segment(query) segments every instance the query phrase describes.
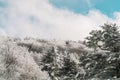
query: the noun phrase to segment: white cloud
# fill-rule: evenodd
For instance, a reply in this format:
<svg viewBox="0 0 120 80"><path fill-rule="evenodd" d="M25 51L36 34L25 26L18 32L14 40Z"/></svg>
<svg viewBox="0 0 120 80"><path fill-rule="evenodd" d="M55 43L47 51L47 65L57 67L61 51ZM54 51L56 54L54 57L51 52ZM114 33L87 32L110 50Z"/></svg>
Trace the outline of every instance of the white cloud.
<svg viewBox="0 0 120 80"><path fill-rule="evenodd" d="M0 34L4 36L6 36L7 35L5 31L4 30L0 28Z"/></svg>
<svg viewBox="0 0 120 80"><path fill-rule="evenodd" d="M5 12L0 14L5 14L9 17L4 17L1 19L6 19L1 22L5 24L4 32L5 30L6 34L16 36L23 36L21 37L29 36L43 38L54 39L52 38L60 39L64 39L79 40L83 40L88 34L91 30L100 28L97 26L101 25L106 22L118 22L119 19L116 18L115 20L108 18L108 17L97 10L90 10L88 14L87 15L77 14L74 13L68 10L65 10L59 9L51 5L48 0L6 0L7 4L8 2L8 7L2 11L6 11ZM114 14L117 16L120 14Z"/></svg>

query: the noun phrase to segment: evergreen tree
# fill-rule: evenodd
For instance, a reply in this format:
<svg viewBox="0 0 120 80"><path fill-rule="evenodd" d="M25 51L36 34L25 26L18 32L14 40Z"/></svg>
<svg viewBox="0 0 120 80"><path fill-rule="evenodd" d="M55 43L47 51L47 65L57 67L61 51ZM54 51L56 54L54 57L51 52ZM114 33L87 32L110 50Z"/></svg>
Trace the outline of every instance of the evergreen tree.
<svg viewBox="0 0 120 80"><path fill-rule="evenodd" d="M115 24L103 24L105 25L101 26L102 30L94 30L90 32L90 35L92 36L86 37L86 41L85 42L86 46L91 47L89 48L94 48L95 51L98 47L99 48L103 50L107 50L113 52L119 52L120 46L120 33L117 25Z"/></svg>
<svg viewBox="0 0 120 80"><path fill-rule="evenodd" d="M101 39L102 37L102 42L104 42L103 47L103 48L112 52L119 52L120 46L120 35L118 27L116 24L103 24L105 25L100 27L102 27L102 35Z"/></svg>
<svg viewBox="0 0 120 80"><path fill-rule="evenodd" d="M42 61L41 61L43 66L42 70L45 71L47 71L49 75L52 80L56 80L53 74L52 74L55 69L56 68L54 64L55 58L55 51L53 46L50 51L49 49L48 52L43 56Z"/></svg>
<svg viewBox="0 0 120 80"><path fill-rule="evenodd" d="M98 43L101 41L102 31L101 30L97 31L99 30L93 30L90 32L90 36L88 37L86 37L85 45L91 48L95 48L94 49L96 52L97 48L101 48L100 44Z"/></svg>
<svg viewBox="0 0 120 80"><path fill-rule="evenodd" d="M64 57L64 61L63 66L60 70L59 73L62 78L62 80L77 80L75 78L77 77L75 77L78 72L77 65L77 64L68 57Z"/></svg>

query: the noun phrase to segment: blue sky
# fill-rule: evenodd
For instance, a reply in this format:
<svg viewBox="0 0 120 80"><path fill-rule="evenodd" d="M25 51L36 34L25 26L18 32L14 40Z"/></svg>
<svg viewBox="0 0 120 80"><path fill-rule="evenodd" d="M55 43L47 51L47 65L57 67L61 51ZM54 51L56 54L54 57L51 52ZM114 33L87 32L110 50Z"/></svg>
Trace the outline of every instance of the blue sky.
<svg viewBox="0 0 120 80"><path fill-rule="evenodd" d="M99 25L102 25L107 22L118 23L116 24L120 25L120 4L119 6L120 0L75 0L0 0L0 35L2 35L22 37L31 36L29 37L52 39L72 40L82 40L87 36L88 36L90 31L94 29L100 29Z"/></svg>
<svg viewBox="0 0 120 80"><path fill-rule="evenodd" d="M104 14L105 14L110 17L113 17L113 13L115 12L119 12L120 10L120 0L50 0L51 3L55 6L59 8L66 9L67 9L79 14L79 13L86 14L90 11L88 10L95 9L96 9L100 11Z"/></svg>

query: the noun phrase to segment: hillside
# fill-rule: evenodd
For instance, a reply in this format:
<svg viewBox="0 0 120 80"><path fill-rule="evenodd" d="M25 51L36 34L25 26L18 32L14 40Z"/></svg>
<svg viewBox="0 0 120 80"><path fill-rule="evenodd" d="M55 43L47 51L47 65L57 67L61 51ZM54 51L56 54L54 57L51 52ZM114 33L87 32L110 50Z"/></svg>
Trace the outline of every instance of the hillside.
<svg viewBox="0 0 120 80"><path fill-rule="evenodd" d="M1 36L0 39L0 80L119 80L120 74L120 57L119 53L112 53L104 51L93 52L92 50L88 48L81 42L69 41L51 40L47 40L30 38L26 38L22 39L18 38L6 37Z"/></svg>

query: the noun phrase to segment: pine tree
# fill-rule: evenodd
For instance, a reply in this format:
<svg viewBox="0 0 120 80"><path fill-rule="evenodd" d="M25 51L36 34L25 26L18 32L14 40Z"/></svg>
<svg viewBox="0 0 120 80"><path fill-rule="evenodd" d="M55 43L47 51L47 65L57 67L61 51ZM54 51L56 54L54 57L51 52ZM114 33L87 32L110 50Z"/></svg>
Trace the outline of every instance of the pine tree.
<svg viewBox="0 0 120 80"><path fill-rule="evenodd" d="M42 61L41 61L43 66L42 70L45 71L47 71L49 75L52 80L55 80L55 78L53 74L52 74L55 68L54 62L55 60L55 51L53 46L50 51L49 49L48 52L43 56Z"/></svg>
<svg viewBox="0 0 120 80"><path fill-rule="evenodd" d="M68 57L64 57L64 61L63 66L60 70L59 73L63 80L75 80L75 77L78 72L77 66L75 62L73 61Z"/></svg>
<svg viewBox="0 0 120 80"><path fill-rule="evenodd" d="M90 32L90 35L92 36L86 37L86 41L85 42L86 46L91 47L89 48L94 48L94 50L98 50L96 49L99 48L103 50L107 50L113 52L119 52L120 46L120 33L117 25L115 24L103 24L105 25L101 26L102 30L94 30Z"/></svg>
<svg viewBox="0 0 120 80"><path fill-rule="evenodd" d="M112 52L119 52L120 46L120 35L118 27L116 24L103 24L105 25L100 27L102 27L102 42L104 42L103 47L103 48Z"/></svg>
<svg viewBox="0 0 120 80"><path fill-rule="evenodd" d="M90 36L88 37L86 37L85 45L91 48L95 48L94 49L96 52L97 48L101 48L101 44L100 46L99 43L101 40L102 33L100 29L99 31L97 30L93 30L90 32Z"/></svg>

